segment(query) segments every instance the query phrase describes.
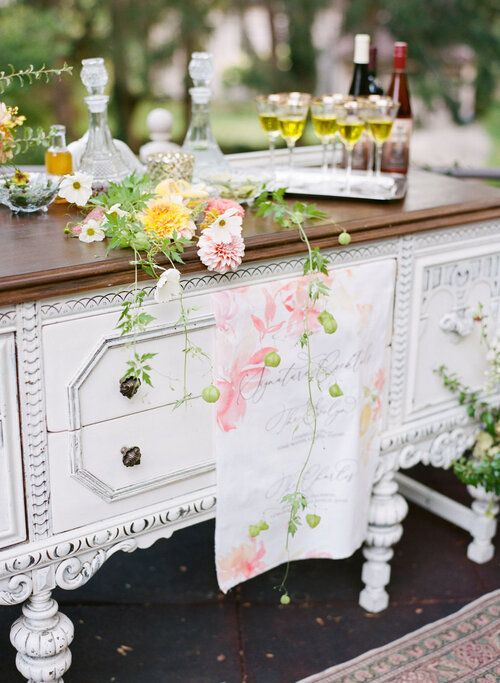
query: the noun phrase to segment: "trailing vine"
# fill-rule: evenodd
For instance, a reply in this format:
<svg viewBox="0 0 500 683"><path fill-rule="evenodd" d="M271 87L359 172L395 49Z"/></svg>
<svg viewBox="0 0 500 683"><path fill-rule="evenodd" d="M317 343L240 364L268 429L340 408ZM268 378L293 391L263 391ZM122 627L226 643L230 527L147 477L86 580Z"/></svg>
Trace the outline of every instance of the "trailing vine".
<svg viewBox="0 0 500 683"><path fill-rule="evenodd" d="M500 495L500 408L481 398L481 391L472 389L463 383L456 373L450 372L444 364L435 370L447 389L458 397L458 402L466 408L468 416L479 424L480 430L476 436L473 449L465 453L453 463L453 470L458 479L467 485L481 486L488 492ZM486 359L489 365L486 375L485 394L491 394L500 386L500 339L497 334L491 339L488 333L487 318L481 304L473 319L481 325L481 341L487 347Z"/></svg>
<svg viewBox="0 0 500 683"><path fill-rule="evenodd" d="M298 474L293 490L283 496L281 502L288 506L288 519L286 533L285 547L289 557L290 542L304 521L312 530L321 523L321 517L309 510L309 502L302 489L303 478L308 466L316 444L318 419L313 393L315 375L319 385L319 379L314 370L311 345L311 339L313 332L310 328L310 308L329 295L330 288L326 281L329 274L327 265L328 261L318 248L312 248L305 229L306 221L324 218L327 215L312 204L296 202L290 206L284 199L285 190L281 189L271 193L265 192L256 200L257 216L272 216L279 225L285 228L295 228L307 249L307 256L303 264L303 275L308 278L303 330L298 342L301 349L306 350L307 413L311 422L311 432L306 456ZM318 316L318 321L326 334L334 334L337 329L337 323L332 313L324 308ZM288 559L281 583L277 588L281 593L280 603L286 605L290 603L291 599L287 589L287 583L290 567L290 559ZM328 391L332 398L338 398L344 394L337 382L331 384ZM344 229L339 236L339 243L346 244L350 243L350 236ZM259 522L261 527L267 523Z"/></svg>

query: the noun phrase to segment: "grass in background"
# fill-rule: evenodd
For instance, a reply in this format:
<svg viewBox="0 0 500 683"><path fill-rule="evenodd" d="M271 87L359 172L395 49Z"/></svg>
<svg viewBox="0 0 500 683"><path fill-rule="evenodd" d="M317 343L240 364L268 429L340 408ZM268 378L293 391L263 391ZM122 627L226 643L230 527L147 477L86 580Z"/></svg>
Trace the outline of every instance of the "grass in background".
<svg viewBox="0 0 500 683"><path fill-rule="evenodd" d="M261 150L267 148L267 139L259 124L257 114L252 102L231 103L216 102L212 103L212 114L211 118L213 131L218 142L224 152L231 153ZM134 136L145 142L148 138L148 132L146 124L146 118L149 111L155 107L160 106L167 108L172 114L174 120L172 134L172 141L182 144L184 130L182 104L177 101L165 101L161 102L145 101L137 108L134 118L133 125ZM306 132L300 142L304 144L317 144L312 128L308 125ZM279 141L278 146L284 146L284 142Z"/></svg>

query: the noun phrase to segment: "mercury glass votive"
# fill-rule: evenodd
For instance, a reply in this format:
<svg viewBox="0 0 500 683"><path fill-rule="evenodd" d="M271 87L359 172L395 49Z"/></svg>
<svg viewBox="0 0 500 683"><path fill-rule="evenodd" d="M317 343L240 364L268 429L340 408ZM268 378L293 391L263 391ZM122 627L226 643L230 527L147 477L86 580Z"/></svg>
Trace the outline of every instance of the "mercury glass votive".
<svg viewBox="0 0 500 683"><path fill-rule="evenodd" d="M195 159L192 154L179 151L169 151L150 155L147 160L147 173L156 184L166 179L181 180L191 182L193 174Z"/></svg>

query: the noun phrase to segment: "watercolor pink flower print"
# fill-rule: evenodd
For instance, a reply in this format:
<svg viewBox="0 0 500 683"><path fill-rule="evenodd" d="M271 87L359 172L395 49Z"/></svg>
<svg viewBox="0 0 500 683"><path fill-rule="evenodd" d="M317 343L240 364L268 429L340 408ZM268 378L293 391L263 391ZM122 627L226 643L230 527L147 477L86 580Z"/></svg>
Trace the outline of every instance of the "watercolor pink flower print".
<svg viewBox="0 0 500 683"><path fill-rule="evenodd" d="M264 314L263 319L252 313L251 318L254 326L258 332L261 339L268 334L273 334L280 330L284 324L285 320L274 324L274 320L276 316L277 308L275 299L267 289L263 291L266 301L264 309Z"/></svg>
<svg viewBox="0 0 500 683"><path fill-rule="evenodd" d="M226 432L235 429L242 420L246 412L248 398L258 387L267 371L264 365L264 357L269 353L277 349L270 346L260 349L248 358L239 354L232 365L228 376L217 380L217 386L220 391L220 397L217 403L217 421L220 428Z"/></svg>
<svg viewBox="0 0 500 683"><path fill-rule="evenodd" d="M223 581L228 583L239 582L253 577L265 570L266 566L263 560L266 552L265 547L262 541L258 543L254 538L252 541L246 542L232 549L228 554L219 560L218 568L218 572Z"/></svg>

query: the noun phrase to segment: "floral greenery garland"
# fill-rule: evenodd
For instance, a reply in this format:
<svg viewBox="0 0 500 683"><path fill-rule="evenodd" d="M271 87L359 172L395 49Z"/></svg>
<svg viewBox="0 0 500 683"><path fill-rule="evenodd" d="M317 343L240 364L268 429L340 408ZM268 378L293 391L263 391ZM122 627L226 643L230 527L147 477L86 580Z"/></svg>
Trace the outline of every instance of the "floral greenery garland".
<svg viewBox="0 0 500 683"><path fill-rule="evenodd" d="M465 484L475 486L481 486L488 492L500 495L500 406L494 406L480 398L480 391L475 391L463 383L455 373L450 373L445 365L441 365L436 371L447 389L458 396L459 404L465 406L469 417L477 421L481 428L476 437L473 449L465 453L453 463L453 470L456 476ZM488 349L486 356L489 367L486 372L485 392L490 395L500 384L500 337L496 334L490 341L487 326L487 318L484 314L482 304L474 317L475 321L481 324L481 339Z"/></svg>
<svg viewBox="0 0 500 683"><path fill-rule="evenodd" d="M182 328L184 337L183 391L174 408L187 403L195 397L188 389L188 358L195 357L204 359L209 365L213 381L201 391L201 398L210 404L218 401L220 392L214 381L212 364L208 355L190 340L188 324L190 311L185 305L178 267L186 247L194 242L196 222L202 231L198 239L198 256L209 269L221 273L236 269L241 262L244 246L240 233L244 209L231 200L219 199L211 200L188 184L165 180L154 189L149 178L132 175L120 183L111 183L108 189L89 200L92 209L81 223L67 226L66 232L85 242L100 241L108 237L108 251L118 248L133 248L134 285L132 300L123 302L117 326L122 336L132 336L130 358L120 382L120 392L129 399L135 395L143 382L152 386L150 361L157 355L149 352L140 354L135 349L137 335L145 330L155 317L142 310L146 292L138 290L138 269L158 281L153 296L158 303L178 298L181 312L178 323ZM308 510L309 503L302 490L303 477L315 447L317 432L317 411L313 396L313 382L320 384L320 371L314 370L311 346L310 309L329 294L327 260L319 249L311 246L305 230L305 222L326 217L315 205L298 202L290 205L284 200L285 189L264 193L256 199L257 216L272 216L281 227L296 229L307 250L302 272L308 280L303 329L297 344L306 352L307 409L312 425L307 453L292 491L283 496L281 502L289 506L285 546L288 553L291 540L304 521L312 530L319 525L321 517ZM82 173L68 178L61 193L66 199L85 204L91 194L91 179ZM318 315L318 321L326 334L334 334L337 329L337 323L332 313L325 308ZM281 584L277 587L281 594L280 602L285 605L291 601L286 585L291 564L288 559ZM269 368L279 367L282 359L275 350L264 356L264 365ZM265 519L249 526L249 535L253 538L270 528ZM327 390L333 399L344 395L336 381ZM338 238L340 244L349 245L350 235L344 230ZM166 260L171 268L165 269L158 261L158 256Z"/></svg>

